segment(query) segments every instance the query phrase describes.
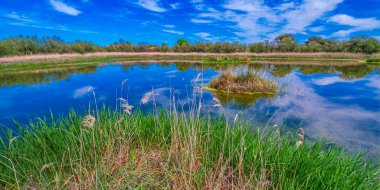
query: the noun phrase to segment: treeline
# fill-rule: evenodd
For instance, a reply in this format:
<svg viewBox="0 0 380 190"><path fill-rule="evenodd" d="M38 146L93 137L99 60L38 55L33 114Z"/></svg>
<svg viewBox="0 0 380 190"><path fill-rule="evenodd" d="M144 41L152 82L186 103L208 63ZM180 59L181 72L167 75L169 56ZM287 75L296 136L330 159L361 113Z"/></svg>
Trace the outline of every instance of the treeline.
<svg viewBox="0 0 380 190"><path fill-rule="evenodd" d="M175 45L171 47L165 43L161 45L155 45L147 43L132 44L131 42L120 39L119 41L107 46L101 46L88 42L78 40L72 43L67 43L57 36L40 38L36 36L22 36L6 38L0 41L0 56L23 55L47 53L76 53L99 52L199 52L222 53L247 52L261 53L266 52L341 52L364 53L370 54L380 52L380 45L379 41L372 37L362 36L352 38L346 41L332 40L324 39L320 37L310 37L305 44L298 44L292 35L288 34L277 36L274 41L267 41L251 44L245 44L222 42L208 43L210 42L198 42L191 44L184 39L179 39Z"/></svg>

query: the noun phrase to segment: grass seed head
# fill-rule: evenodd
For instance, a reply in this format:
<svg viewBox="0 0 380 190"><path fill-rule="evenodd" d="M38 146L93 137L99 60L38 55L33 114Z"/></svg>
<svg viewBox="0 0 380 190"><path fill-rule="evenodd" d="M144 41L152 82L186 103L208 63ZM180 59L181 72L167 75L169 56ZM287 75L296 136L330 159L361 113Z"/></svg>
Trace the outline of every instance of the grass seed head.
<svg viewBox="0 0 380 190"><path fill-rule="evenodd" d="M95 117L94 117L90 115L86 115L83 121L82 122L82 126L83 126L93 129L94 125L95 125L95 121L96 121Z"/></svg>
<svg viewBox="0 0 380 190"><path fill-rule="evenodd" d="M153 92L147 92L140 101L142 104L147 104L150 100L153 94Z"/></svg>

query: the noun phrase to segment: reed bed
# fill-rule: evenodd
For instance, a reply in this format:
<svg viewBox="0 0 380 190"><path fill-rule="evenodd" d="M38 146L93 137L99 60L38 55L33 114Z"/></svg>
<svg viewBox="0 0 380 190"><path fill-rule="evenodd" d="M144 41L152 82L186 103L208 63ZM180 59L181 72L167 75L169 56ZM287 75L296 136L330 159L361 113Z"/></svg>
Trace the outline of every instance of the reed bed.
<svg viewBox="0 0 380 190"><path fill-rule="evenodd" d="M0 187L7 189L367 189L379 189L377 165L362 160L362 155L347 155L343 149L329 148L328 143L324 141L309 143L302 129L298 135L284 132L278 128L267 127L253 132L251 125L237 122L238 117L231 123L226 122L223 117L213 119L208 115L201 116L198 111L186 114L175 111L153 111L145 114L135 110L122 100L121 112L104 108L99 111L89 111L87 115L82 115L72 112L66 117L51 117L49 122L44 119L40 119L25 126L20 124L18 134L7 133L8 140L1 141L0 152ZM216 99L215 108L223 110L223 106Z"/></svg>
<svg viewBox="0 0 380 190"><path fill-rule="evenodd" d="M349 59L359 59L364 58L369 56L367 54L353 53L330 53L326 52L322 53L284 53L280 52L266 53L250 53L246 52L242 53L189 53L167 52L167 53L160 52L98 52L94 53L90 53L80 54L76 53L64 54L40 54L34 55L16 56L0 57L0 64L19 63L42 62L49 62L53 61L57 62L64 61L74 61L79 59L102 58L106 57L121 58L129 57L141 59L142 57L145 59L153 59L162 58L173 59L173 57L183 59L186 57L186 59L198 59L206 57L217 57L234 56L249 57L253 57L260 58L258 57L269 58L271 57L276 58L282 58L286 57L293 58L323 58L340 59L344 58Z"/></svg>
<svg viewBox="0 0 380 190"><path fill-rule="evenodd" d="M242 72L237 74L230 72L223 72L220 76L216 77L210 82L209 86L204 89L214 90L229 93L246 94L274 94L280 91L275 81L268 79L264 78L257 73L252 72L248 71L246 72Z"/></svg>

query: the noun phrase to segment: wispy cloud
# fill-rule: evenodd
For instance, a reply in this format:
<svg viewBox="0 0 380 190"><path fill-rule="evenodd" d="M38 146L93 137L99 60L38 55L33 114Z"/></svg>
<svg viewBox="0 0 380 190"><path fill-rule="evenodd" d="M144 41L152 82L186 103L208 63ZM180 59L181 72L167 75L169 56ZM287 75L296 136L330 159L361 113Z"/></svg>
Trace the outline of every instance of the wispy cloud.
<svg viewBox="0 0 380 190"><path fill-rule="evenodd" d="M276 36L283 33L300 34L305 34L309 27L318 19L322 19L325 14L336 9L337 5L344 0L305 0L301 2L295 3L294 2L281 4L276 7L271 7L265 4L265 2L260 0L232 0L222 5L222 9L217 10L209 8L197 15L197 18L192 19L191 22L200 24L204 23L206 24L211 22L222 21L231 28L235 28L235 35L242 38L247 42L253 42L265 39L272 39Z"/></svg>
<svg viewBox="0 0 380 190"><path fill-rule="evenodd" d="M195 9L200 10L202 10L205 6L203 2L203 0L193 0L189 1L191 2Z"/></svg>
<svg viewBox="0 0 380 190"><path fill-rule="evenodd" d="M80 14L82 12L73 7L68 5L63 2L55 0L50 0L50 2L54 9L58 11L69 15L76 16Z"/></svg>
<svg viewBox="0 0 380 190"><path fill-rule="evenodd" d="M163 27L170 28L174 28L175 26L176 25L165 24L167 25L162 25Z"/></svg>
<svg viewBox="0 0 380 190"><path fill-rule="evenodd" d="M213 41L211 42L215 41L218 41L219 38L215 37L214 38L211 34L204 32L199 32L201 33L196 33L194 34L204 40L209 41Z"/></svg>
<svg viewBox="0 0 380 190"><path fill-rule="evenodd" d="M320 32L325 30L326 29L322 26L317 26L315 27L309 27L309 29L307 30L309 30L316 33L316 32Z"/></svg>
<svg viewBox="0 0 380 190"><path fill-rule="evenodd" d="M170 4L170 6L172 9L176 9L180 8L180 3L172 3L174 4Z"/></svg>
<svg viewBox="0 0 380 190"><path fill-rule="evenodd" d="M69 30L67 27L61 25L59 26L47 26L34 24L28 23L13 22L15 23L8 23L9 25L18 26L34 28L44 29L51 30L70 31Z"/></svg>
<svg viewBox="0 0 380 190"><path fill-rule="evenodd" d="M137 3L137 4L146 9L156 12L163 12L167 11L166 9L161 7L159 4L159 0L139 0Z"/></svg>
<svg viewBox="0 0 380 190"><path fill-rule="evenodd" d="M182 35L185 33L181 31L171 30L165 29L161 31L163 31L169 33L175 34Z"/></svg>
<svg viewBox="0 0 380 190"><path fill-rule="evenodd" d="M333 37L346 37L350 35L351 33L361 31L366 31L370 30L379 29L380 27L380 21L375 18L355 18L351 16L344 14L339 14L331 17L329 20L331 22L338 23L336 24L342 25L351 26L352 28L345 30L340 30L332 34Z"/></svg>
<svg viewBox="0 0 380 190"><path fill-rule="evenodd" d="M18 21L27 22L33 22L33 20L26 17L26 16L18 14L17 12L13 11L14 12L4 15L7 17Z"/></svg>

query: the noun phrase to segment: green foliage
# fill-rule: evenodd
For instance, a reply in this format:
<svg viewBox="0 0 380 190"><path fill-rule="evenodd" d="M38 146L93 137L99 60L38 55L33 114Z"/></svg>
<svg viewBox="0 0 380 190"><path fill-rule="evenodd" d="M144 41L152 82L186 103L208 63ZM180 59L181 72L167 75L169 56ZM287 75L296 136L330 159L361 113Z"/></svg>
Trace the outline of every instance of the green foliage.
<svg viewBox="0 0 380 190"><path fill-rule="evenodd" d="M380 45L379 41L374 38L365 36L358 36L360 37L355 37L351 39L347 42L345 44L347 51L351 52L360 53L369 53L367 54L375 53L380 51Z"/></svg>
<svg viewBox="0 0 380 190"><path fill-rule="evenodd" d="M178 38L177 42L174 47L174 51L177 52L189 52L190 50L190 46L191 46L189 42L183 38L179 39Z"/></svg>
<svg viewBox="0 0 380 190"><path fill-rule="evenodd" d="M275 41L277 45L278 50L282 52L293 52L296 48L297 44L294 38L291 34L283 34L285 35L281 35L275 38Z"/></svg>
<svg viewBox="0 0 380 190"><path fill-rule="evenodd" d="M164 42L161 46L160 51L163 52L168 52L169 50L169 46L165 43Z"/></svg>
<svg viewBox="0 0 380 190"><path fill-rule="evenodd" d="M0 41L0 56L24 55L44 53L76 53L99 52L103 51L112 52L155 52L159 51L164 52L172 51L177 52L197 52L222 53L251 52L255 53L274 52L342 52L365 53L370 54L380 52L380 42L374 38L363 36L355 37L347 41L326 40L320 37L310 37L304 45L298 44L291 34L278 35L273 42L267 41L247 45L243 44L226 42L217 42L213 43L207 42L198 42L191 44L183 38L179 39L174 46L170 47L165 43L160 46L147 43L132 44L131 42L122 39L112 44L101 47L90 42L86 42L78 40L73 43L67 43L56 36L41 39L36 36L26 36L10 37Z"/></svg>
<svg viewBox="0 0 380 190"><path fill-rule="evenodd" d="M368 63L380 63L380 58L370 58L365 61Z"/></svg>

